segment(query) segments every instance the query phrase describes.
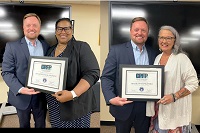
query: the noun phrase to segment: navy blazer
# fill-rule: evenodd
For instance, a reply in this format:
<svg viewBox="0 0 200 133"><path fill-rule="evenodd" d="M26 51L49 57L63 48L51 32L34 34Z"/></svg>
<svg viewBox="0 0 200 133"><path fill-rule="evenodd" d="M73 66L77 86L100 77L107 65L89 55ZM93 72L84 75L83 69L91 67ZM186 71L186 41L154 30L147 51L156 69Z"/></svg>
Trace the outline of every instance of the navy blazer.
<svg viewBox="0 0 200 133"><path fill-rule="evenodd" d="M119 106L111 105L109 104L109 100L117 96L119 96L120 92L120 88L119 71L119 65L122 64L130 64L134 65L136 63L135 62L132 45L131 46L131 41L127 42L122 44L112 45L108 54L108 56L105 62L105 65L102 73L101 80L102 91L107 105L110 105L110 112L112 116L121 120L126 120L130 116L132 109L134 105L134 102L123 106ZM151 66L154 62L154 60L158 53L158 51L156 51L148 45L147 44L145 45L148 53L149 63Z"/></svg>
<svg viewBox="0 0 200 133"><path fill-rule="evenodd" d="M8 97L8 102L12 105L19 109L24 110L28 107L31 100L31 95L29 95L19 94L18 91L20 88L25 86L26 82L27 73L29 57L30 57L29 50L26 42L25 37L22 38L14 42L10 42L6 43L5 51L3 57L2 68L2 72L1 74L5 82L9 88ZM42 43L44 55L45 55L50 45L43 40L40 40L41 44ZM39 96L45 94L40 93Z"/></svg>

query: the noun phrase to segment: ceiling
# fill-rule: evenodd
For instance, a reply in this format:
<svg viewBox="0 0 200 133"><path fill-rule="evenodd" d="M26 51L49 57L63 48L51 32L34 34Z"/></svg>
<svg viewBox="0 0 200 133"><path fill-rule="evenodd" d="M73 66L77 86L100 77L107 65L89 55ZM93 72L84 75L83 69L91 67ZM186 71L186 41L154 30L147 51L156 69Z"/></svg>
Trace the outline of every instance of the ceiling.
<svg viewBox="0 0 200 133"><path fill-rule="evenodd" d="M68 2L70 1L66 2L68 3L79 4L83 4L96 5L100 5L100 1L98 0L92 0L88 1L80 0L77 0L73 1Z"/></svg>
<svg viewBox="0 0 200 133"><path fill-rule="evenodd" d="M0 2L12 2L27 3L42 3L57 4L80 4L95 5L100 5L100 0L0 0Z"/></svg>

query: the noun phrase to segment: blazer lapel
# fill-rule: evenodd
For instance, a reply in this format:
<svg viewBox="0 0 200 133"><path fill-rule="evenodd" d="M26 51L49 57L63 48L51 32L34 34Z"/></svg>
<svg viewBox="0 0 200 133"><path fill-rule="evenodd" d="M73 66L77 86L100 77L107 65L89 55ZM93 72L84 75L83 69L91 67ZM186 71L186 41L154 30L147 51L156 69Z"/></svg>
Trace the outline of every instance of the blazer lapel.
<svg viewBox="0 0 200 133"><path fill-rule="evenodd" d="M21 39L21 42L19 50L20 48L21 48L23 52L24 53L26 58L27 58L28 61L30 56L30 55L28 47L24 37Z"/></svg>
<svg viewBox="0 0 200 133"><path fill-rule="evenodd" d="M127 42L125 46L126 46L127 52L129 59L129 60L131 64L135 64L135 60L133 52L133 48L132 47L131 42Z"/></svg>
<svg viewBox="0 0 200 133"><path fill-rule="evenodd" d="M154 59L152 57L152 51L148 45L145 45L147 50L149 61L149 65L152 65L154 63Z"/></svg>
<svg viewBox="0 0 200 133"><path fill-rule="evenodd" d="M63 54L63 57L70 57L71 51L72 53L73 45L73 41L71 39L68 43L66 48Z"/></svg>

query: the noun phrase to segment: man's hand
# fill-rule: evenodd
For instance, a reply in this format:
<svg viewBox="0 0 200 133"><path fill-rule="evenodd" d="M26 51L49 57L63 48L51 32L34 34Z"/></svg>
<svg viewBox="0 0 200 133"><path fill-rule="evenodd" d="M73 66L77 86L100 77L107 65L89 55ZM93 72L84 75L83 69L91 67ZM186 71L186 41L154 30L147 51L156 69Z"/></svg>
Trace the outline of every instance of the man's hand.
<svg viewBox="0 0 200 133"><path fill-rule="evenodd" d="M33 95L40 93L40 91L36 91L32 88L29 88L25 87L20 90L20 94Z"/></svg>
<svg viewBox="0 0 200 133"><path fill-rule="evenodd" d="M124 104L128 104L134 102L132 101L127 101L127 98L120 98L119 96L114 98L113 98L108 101L113 105L119 106L123 106Z"/></svg>

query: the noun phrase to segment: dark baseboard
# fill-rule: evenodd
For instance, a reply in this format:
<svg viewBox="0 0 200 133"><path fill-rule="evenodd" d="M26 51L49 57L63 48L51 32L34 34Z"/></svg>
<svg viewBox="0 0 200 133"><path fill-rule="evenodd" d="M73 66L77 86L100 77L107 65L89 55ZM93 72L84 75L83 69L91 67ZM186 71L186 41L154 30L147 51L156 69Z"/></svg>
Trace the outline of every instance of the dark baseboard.
<svg viewBox="0 0 200 133"><path fill-rule="evenodd" d="M6 106L13 106L9 103L6 103Z"/></svg>
<svg viewBox="0 0 200 133"><path fill-rule="evenodd" d="M105 126L114 126L115 124L115 122L113 121L100 121L100 125Z"/></svg>
<svg viewBox="0 0 200 133"><path fill-rule="evenodd" d="M9 103L6 103L6 106L13 106ZM3 103L0 103L0 107L1 107Z"/></svg>
<svg viewBox="0 0 200 133"><path fill-rule="evenodd" d="M200 125L195 125L196 129L200 132Z"/></svg>

